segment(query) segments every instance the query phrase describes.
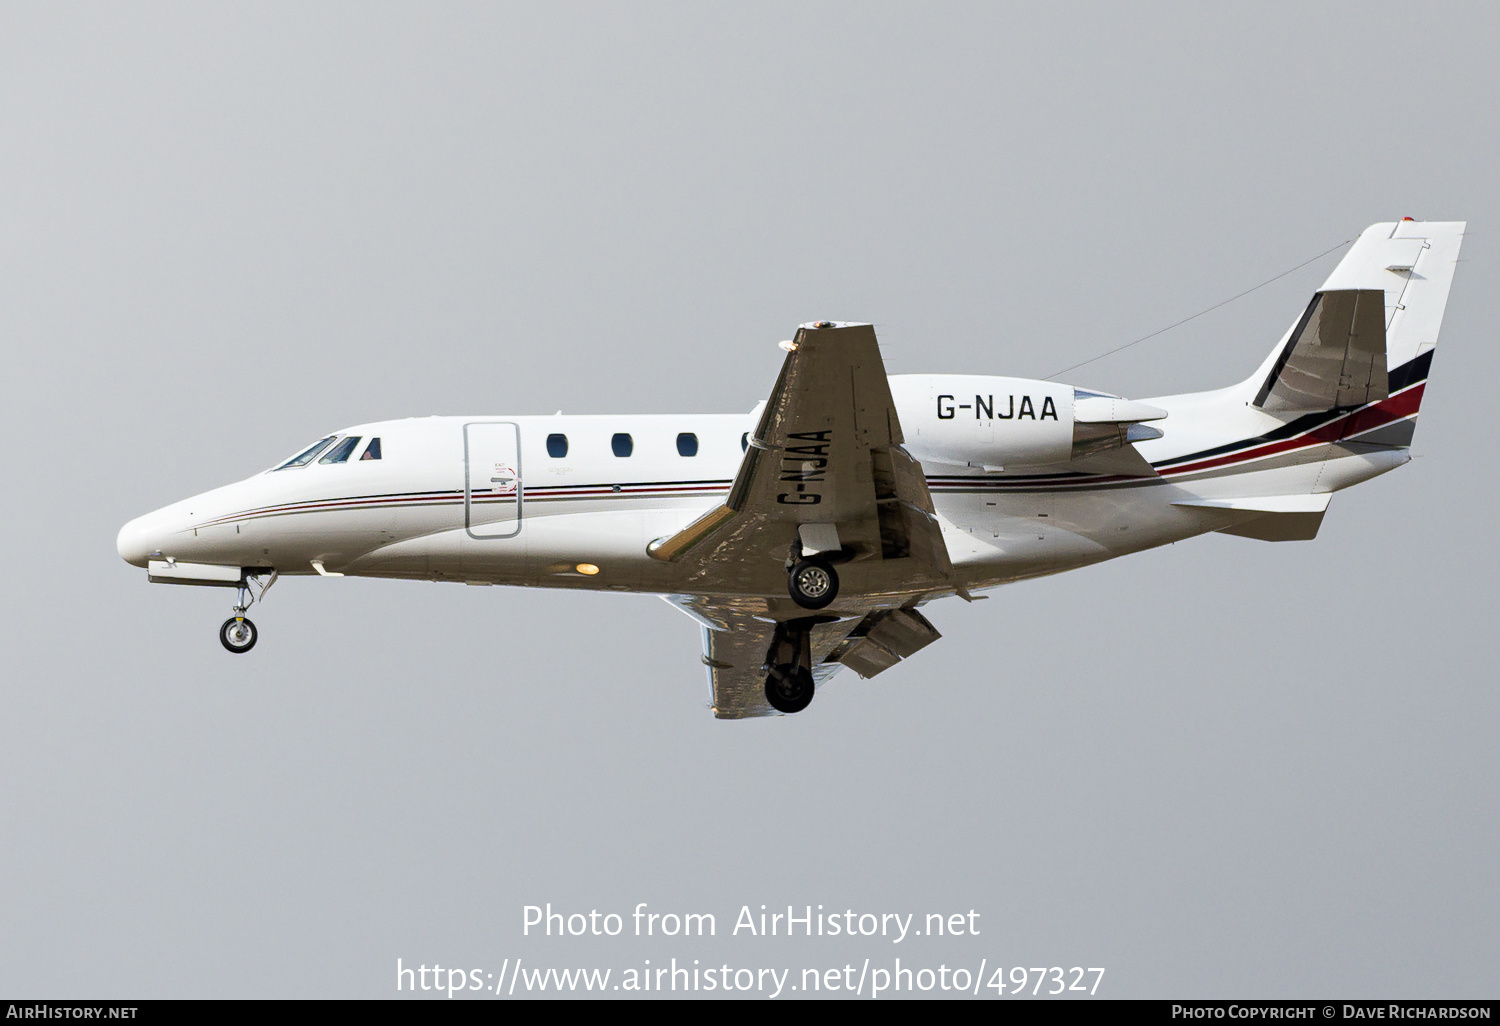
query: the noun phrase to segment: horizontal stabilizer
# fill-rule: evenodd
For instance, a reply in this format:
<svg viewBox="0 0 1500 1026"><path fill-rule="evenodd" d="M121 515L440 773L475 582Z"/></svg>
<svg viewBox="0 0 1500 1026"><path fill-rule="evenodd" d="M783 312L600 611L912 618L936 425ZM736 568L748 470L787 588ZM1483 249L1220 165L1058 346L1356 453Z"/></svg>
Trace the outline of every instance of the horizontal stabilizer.
<svg viewBox="0 0 1500 1026"><path fill-rule="evenodd" d="M1217 530L1222 533L1268 541L1311 540L1316 537L1332 493L1313 494L1285 495L1232 499L1203 499L1174 502L1176 506L1251 512L1261 514Z"/></svg>
<svg viewBox="0 0 1500 1026"><path fill-rule="evenodd" d="M1320 512L1310 513L1276 513L1259 516L1241 524L1219 529L1220 533L1267 541L1296 541L1313 540L1318 533L1324 514Z"/></svg>
<svg viewBox="0 0 1500 1026"><path fill-rule="evenodd" d="M1321 513L1326 511L1332 493L1308 494L1277 495L1245 498L1211 499L1207 498L1177 501L1172 504L1177 506L1278 513Z"/></svg>
<svg viewBox="0 0 1500 1026"><path fill-rule="evenodd" d="M1384 292L1379 289L1350 289L1317 292L1281 352L1253 403L1270 413L1311 412L1358 406L1388 398Z"/></svg>

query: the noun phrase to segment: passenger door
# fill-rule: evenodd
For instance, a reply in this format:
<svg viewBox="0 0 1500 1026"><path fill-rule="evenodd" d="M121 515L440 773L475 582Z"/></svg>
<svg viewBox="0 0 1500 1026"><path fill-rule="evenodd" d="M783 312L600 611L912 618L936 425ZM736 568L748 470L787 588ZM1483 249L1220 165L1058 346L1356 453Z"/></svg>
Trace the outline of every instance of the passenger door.
<svg viewBox="0 0 1500 1026"><path fill-rule="evenodd" d="M523 497L518 424L508 422L479 422L464 425L465 459L465 523L469 536L478 539L514 538L520 531Z"/></svg>

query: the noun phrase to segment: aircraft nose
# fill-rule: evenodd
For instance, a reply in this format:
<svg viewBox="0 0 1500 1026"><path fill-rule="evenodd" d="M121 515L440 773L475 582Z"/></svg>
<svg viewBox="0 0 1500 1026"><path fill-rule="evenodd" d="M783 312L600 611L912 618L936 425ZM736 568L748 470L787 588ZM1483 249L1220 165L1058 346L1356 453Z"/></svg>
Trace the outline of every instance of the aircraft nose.
<svg viewBox="0 0 1500 1026"><path fill-rule="evenodd" d="M130 521L121 528L117 536L117 551L126 562L139 567L146 567L150 553L160 551L164 532L160 528L160 518L155 514L148 514Z"/></svg>

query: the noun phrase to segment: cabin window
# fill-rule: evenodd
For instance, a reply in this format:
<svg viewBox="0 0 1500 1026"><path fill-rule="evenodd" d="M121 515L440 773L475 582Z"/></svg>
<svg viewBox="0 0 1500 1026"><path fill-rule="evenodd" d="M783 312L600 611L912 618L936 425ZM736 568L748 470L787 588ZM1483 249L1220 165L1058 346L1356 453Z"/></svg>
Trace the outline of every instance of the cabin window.
<svg viewBox="0 0 1500 1026"><path fill-rule="evenodd" d="M378 436L371 439L371 440L365 451L360 458L362 460L379 460L382 458L381 453L381 440Z"/></svg>
<svg viewBox="0 0 1500 1026"><path fill-rule="evenodd" d="M546 445L547 452L550 457L560 459L567 456L569 445L567 435L559 433L552 433L547 436Z"/></svg>
<svg viewBox="0 0 1500 1026"><path fill-rule="evenodd" d="M320 464L339 464L347 462L360 441L360 436L349 436L330 449L319 461Z"/></svg>
<svg viewBox="0 0 1500 1026"><path fill-rule="evenodd" d="M748 431L742 435L741 443L742 451L748 451Z"/></svg>
<svg viewBox="0 0 1500 1026"><path fill-rule="evenodd" d="M276 467L276 470L286 469L304 466L310 462L338 436L326 436L291 459Z"/></svg>
<svg viewBox="0 0 1500 1026"><path fill-rule="evenodd" d="M688 432L678 434L676 440L677 450L680 456L687 457L697 456L699 444L696 434Z"/></svg>
<svg viewBox="0 0 1500 1026"><path fill-rule="evenodd" d="M615 433L612 437L612 451L616 457L630 457L633 451L633 441L631 435L627 433Z"/></svg>

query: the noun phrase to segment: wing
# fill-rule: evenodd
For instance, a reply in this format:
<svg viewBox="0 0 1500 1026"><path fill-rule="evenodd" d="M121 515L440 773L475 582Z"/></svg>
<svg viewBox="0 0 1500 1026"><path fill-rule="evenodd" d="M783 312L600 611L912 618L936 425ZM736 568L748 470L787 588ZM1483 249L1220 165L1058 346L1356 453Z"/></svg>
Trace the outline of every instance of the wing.
<svg viewBox="0 0 1500 1026"><path fill-rule="evenodd" d="M707 668L714 715L725 720L779 715L766 700L765 683L772 650L785 636L786 624L776 622L764 598L712 599L701 596L667 595L662 597L698 622L702 630L702 661ZM809 632L811 666L815 684L820 688L846 664L863 677L870 678L941 636L923 616L910 608L871 608L859 615L820 618Z"/></svg>
<svg viewBox="0 0 1500 1026"><path fill-rule="evenodd" d="M725 720L780 715L769 705L765 694L766 664L779 628L763 599L709 599L699 596L671 595L662 597L699 622L702 632L702 661L707 668L714 715ZM843 665L828 658L859 622L860 617L833 619L816 625L810 635L813 679L820 688Z"/></svg>
<svg viewBox="0 0 1500 1026"><path fill-rule="evenodd" d="M725 503L675 535L651 544L653 557L682 566L681 588L696 594L784 594L787 560L797 553L816 553L851 567L840 567L846 588L859 595L914 593L941 587L952 572L921 465L901 447L902 435L873 327L822 322L800 327Z"/></svg>

